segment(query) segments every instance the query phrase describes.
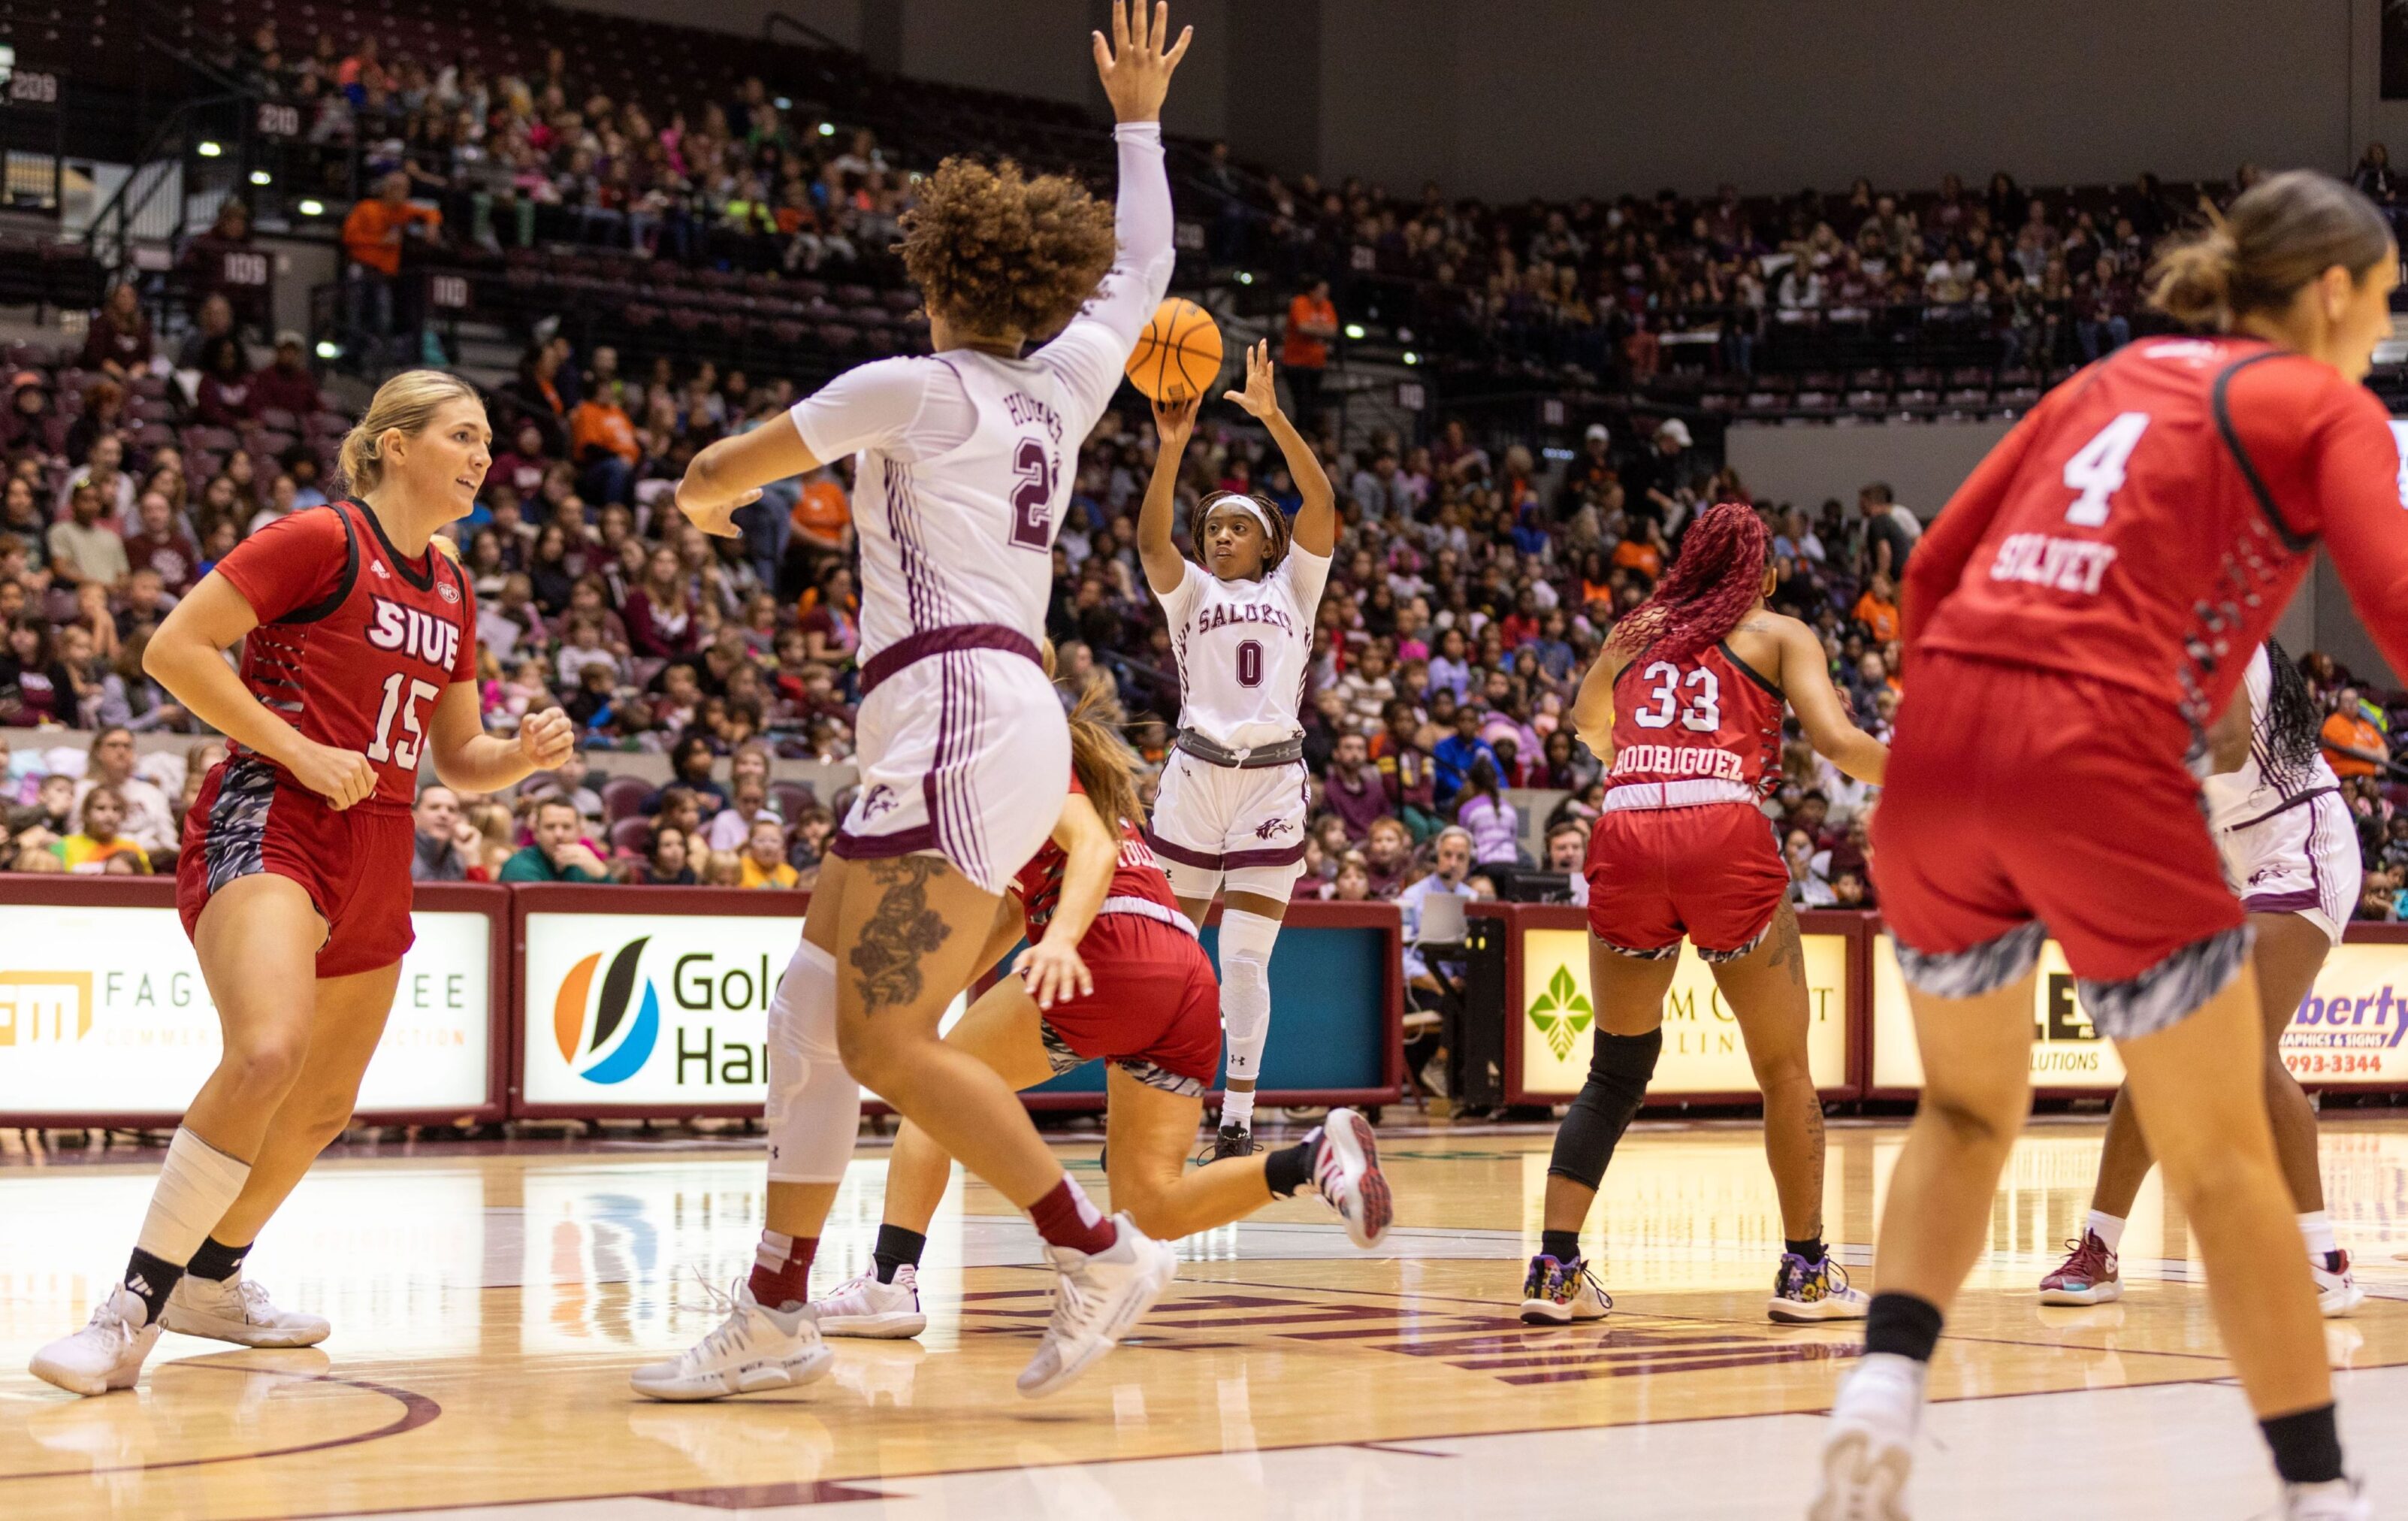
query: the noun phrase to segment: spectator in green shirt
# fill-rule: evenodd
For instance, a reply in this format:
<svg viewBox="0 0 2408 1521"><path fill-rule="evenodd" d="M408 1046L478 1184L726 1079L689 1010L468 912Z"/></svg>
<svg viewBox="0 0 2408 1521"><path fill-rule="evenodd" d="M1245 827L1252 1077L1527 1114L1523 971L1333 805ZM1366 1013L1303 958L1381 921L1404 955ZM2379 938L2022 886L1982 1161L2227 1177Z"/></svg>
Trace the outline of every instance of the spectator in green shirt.
<svg viewBox="0 0 2408 1521"><path fill-rule="evenodd" d="M609 869L594 851L580 840L581 820L573 805L552 797L537 804L534 824L535 843L519 850L505 863L498 877L502 882L537 882L605 883L612 880Z"/></svg>

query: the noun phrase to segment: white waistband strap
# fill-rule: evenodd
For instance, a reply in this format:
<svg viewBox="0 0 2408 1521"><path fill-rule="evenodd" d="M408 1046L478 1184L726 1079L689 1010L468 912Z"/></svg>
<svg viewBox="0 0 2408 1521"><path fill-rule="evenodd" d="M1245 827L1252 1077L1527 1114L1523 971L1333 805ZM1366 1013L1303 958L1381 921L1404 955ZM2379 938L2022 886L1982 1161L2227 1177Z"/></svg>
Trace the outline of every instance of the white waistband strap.
<svg viewBox="0 0 2408 1521"><path fill-rule="evenodd" d="M1197 934L1196 928L1182 912L1148 898L1131 896L1109 896L1098 911L1099 914L1121 913L1149 918L1173 926L1192 937Z"/></svg>
<svg viewBox="0 0 2408 1521"><path fill-rule="evenodd" d="M1653 811L1700 806L1727 802L1754 804L1757 796L1747 784L1724 779L1698 778L1671 782L1625 784L1609 789L1603 802L1603 811Z"/></svg>

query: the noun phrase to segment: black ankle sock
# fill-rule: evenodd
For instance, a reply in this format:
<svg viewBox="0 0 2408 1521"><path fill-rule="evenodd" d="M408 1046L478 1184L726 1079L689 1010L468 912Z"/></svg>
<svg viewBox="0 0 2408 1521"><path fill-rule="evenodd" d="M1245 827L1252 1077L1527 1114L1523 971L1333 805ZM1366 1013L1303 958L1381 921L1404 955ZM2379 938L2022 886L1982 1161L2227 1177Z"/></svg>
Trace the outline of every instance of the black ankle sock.
<svg viewBox="0 0 2408 1521"><path fill-rule="evenodd" d="M2333 1404L2329 1404L2259 1422L2280 1476L2289 1484L2319 1484L2341 1479L2344 1473Z"/></svg>
<svg viewBox="0 0 2408 1521"><path fill-rule="evenodd" d="M1822 1261L1828 1253L1825 1243L1819 1234L1811 1238L1799 1240L1784 1240L1784 1249L1788 1254L1799 1256L1811 1265Z"/></svg>
<svg viewBox="0 0 2408 1521"><path fill-rule="evenodd" d="M1541 1229L1541 1251L1543 1255L1553 1257L1560 1263L1568 1263L1581 1256L1578 1230Z"/></svg>
<svg viewBox="0 0 2408 1521"><path fill-rule="evenodd" d="M1863 1345L1867 1354L1883 1353L1903 1356L1919 1362L1929 1363L1942 1325L1942 1312L1928 1301L1907 1293L1875 1293L1869 1307Z"/></svg>
<svg viewBox="0 0 2408 1521"><path fill-rule="evenodd" d="M1291 1146L1269 1152L1265 1156L1265 1182L1274 1198L1291 1198L1311 1181L1317 1151L1321 1143L1320 1131L1304 1141Z"/></svg>
<svg viewBox="0 0 2408 1521"><path fill-rule="evenodd" d="M877 1280L882 1284L891 1284L899 1267L910 1266L916 1270L926 1243L925 1234L882 1222L874 1243L873 1256Z"/></svg>
<svg viewBox="0 0 2408 1521"><path fill-rule="evenodd" d="M204 1242L187 1265L186 1271L192 1275L208 1280L222 1282L236 1275L251 1245L228 1246L212 1236Z"/></svg>
<svg viewBox="0 0 2408 1521"><path fill-rule="evenodd" d="M124 1280L125 1284L142 1299L148 1312L147 1325L156 1325L165 1304L186 1270L182 1266L169 1263L137 1247L131 1254Z"/></svg>

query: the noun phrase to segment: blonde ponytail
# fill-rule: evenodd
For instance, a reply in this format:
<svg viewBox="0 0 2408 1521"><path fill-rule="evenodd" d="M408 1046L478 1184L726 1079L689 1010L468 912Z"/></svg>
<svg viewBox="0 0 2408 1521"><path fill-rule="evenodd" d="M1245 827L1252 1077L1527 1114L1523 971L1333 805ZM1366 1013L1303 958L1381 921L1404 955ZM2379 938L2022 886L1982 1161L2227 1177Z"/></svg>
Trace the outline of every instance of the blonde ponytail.
<svg viewBox="0 0 2408 1521"><path fill-rule="evenodd" d="M2394 252L2389 226L2372 202L2346 184L2315 170L2292 170L2271 177L2241 194L2222 216L2211 211L2209 226L2165 246L2151 273L2150 304L2186 325L2222 331L2252 312L2280 311L2288 307L2301 289L2337 266L2358 280Z"/></svg>
<svg viewBox="0 0 2408 1521"><path fill-rule="evenodd" d="M411 438L423 431L446 404L462 399L482 404L475 386L454 375L436 370L419 369L397 373L379 387L364 415L346 436L340 448L338 467L348 492L356 497L374 490L383 480L383 436L394 431Z"/></svg>
<svg viewBox="0 0 2408 1521"><path fill-rule="evenodd" d="M2185 239L2168 244L2160 252L2153 269L2149 303L2186 327L2218 331L2228 330L2232 321L2231 286L2239 249L2220 217L2213 226Z"/></svg>

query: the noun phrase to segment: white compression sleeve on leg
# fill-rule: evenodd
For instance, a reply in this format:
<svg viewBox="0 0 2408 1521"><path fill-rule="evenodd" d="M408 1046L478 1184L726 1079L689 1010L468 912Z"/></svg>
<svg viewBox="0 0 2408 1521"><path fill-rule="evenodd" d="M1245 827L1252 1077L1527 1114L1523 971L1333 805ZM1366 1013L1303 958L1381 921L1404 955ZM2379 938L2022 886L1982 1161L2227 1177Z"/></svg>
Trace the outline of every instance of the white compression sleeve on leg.
<svg viewBox="0 0 2408 1521"><path fill-rule="evenodd" d="M837 1037L837 966L831 953L804 942L797 949L777 988L768 1014L769 1073L766 1120L769 1145L768 1178L775 1183L835 1184L841 1181L856 1142L861 1113L861 1090L841 1064Z"/></svg>
<svg viewBox="0 0 2408 1521"><path fill-rule="evenodd" d="M185 1127L175 1131L149 1209L137 1237L136 1248L165 1262L179 1265L187 1264L241 1192L251 1167L220 1151Z"/></svg>
<svg viewBox="0 0 2408 1521"><path fill-rule="evenodd" d="M1281 921L1244 911L1225 908L1220 926L1222 986L1221 1001L1226 1053L1226 1076L1233 1081L1257 1081L1270 1021L1271 1006L1267 966L1281 927ZM1240 1124L1251 1117L1251 1094L1231 1095L1233 1099L1242 1099L1245 1113L1234 1116ZM1224 1108L1224 1124L1231 1121L1230 1110Z"/></svg>

